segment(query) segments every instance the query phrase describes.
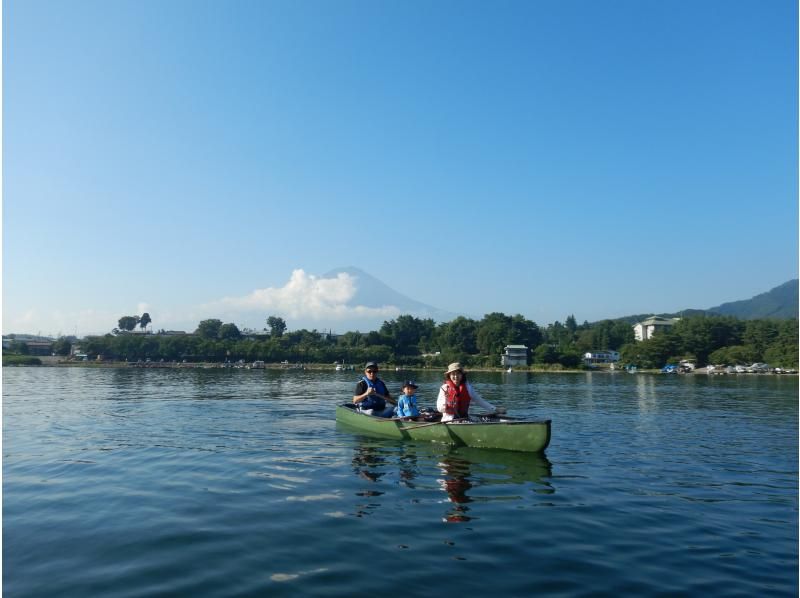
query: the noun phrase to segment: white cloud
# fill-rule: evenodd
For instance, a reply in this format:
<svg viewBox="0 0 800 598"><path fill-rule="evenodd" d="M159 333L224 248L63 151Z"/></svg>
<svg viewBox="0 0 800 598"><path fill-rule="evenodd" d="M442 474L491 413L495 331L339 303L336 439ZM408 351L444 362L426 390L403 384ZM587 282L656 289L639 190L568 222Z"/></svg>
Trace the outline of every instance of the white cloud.
<svg viewBox="0 0 800 598"><path fill-rule="evenodd" d="M212 313L220 308L228 314L254 312L267 313L297 320L308 319L316 321L334 320L339 321L352 318L362 319L389 318L397 316L401 310L394 306L371 307L349 304L357 292L356 279L348 273L340 273L334 278L323 278L308 274L303 269L295 269L284 287L258 289L243 297L227 297L204 307L203 311Z"/></svg>
<svg viewBox="0 0 800 598"><path fill-rule="evenodd" d="M343 329L372 329L384 320L395 318L402 312L394 305L373 307L357 304L357 278L347 273L339 273L335 278L325 278L308 274L302 269L295 269L286 284L281 287L267 287L239 297L227 297L202 305L168 306L159 301L137 301L125 307L104 305L100 308L27 309L17 313L5 306L2 325L3 333L40 333L51 336L76 334L80 336L109 333L116 325L122 315L140 315L147 312L151 315L153 329L194 331L202 319L216 318L235 323L240 327L263 328L267 316L274 315L285 318L290 328L339 326Z"/></svg>

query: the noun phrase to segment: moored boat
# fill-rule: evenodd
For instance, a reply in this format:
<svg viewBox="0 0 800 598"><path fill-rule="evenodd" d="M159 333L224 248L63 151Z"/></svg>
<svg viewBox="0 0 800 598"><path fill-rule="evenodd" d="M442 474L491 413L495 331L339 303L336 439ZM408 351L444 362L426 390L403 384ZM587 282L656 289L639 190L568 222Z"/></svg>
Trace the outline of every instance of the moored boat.
<svg viewBox="0 0 800 598"><path fill-rule="evenodd" d="M551 434L551 419L519 420L502 417L482 418L483 421L457 421L449 422L382 418L360 413L352 403L346 403L336 407L336 422L350 429L374 436L390 438L438 442L450 445L499 449L528 452L540 452L545 450L549 443Z"/></svg>

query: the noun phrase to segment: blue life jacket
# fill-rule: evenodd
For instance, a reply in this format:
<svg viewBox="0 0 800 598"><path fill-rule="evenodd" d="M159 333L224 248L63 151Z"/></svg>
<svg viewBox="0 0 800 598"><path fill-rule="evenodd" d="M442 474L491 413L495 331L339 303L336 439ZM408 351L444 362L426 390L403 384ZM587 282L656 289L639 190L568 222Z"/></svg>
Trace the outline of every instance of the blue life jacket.
<svg viewBox="0 0 800 598"><path fill-rule="evenodd" d="M362 410L370 409L375 410L384 410L386 406L385 400L381 397L371 395L359 404ZM362 379L367 384L368 388L375 388L376 393L385 396L388 394L388 390L382 380L378 379L377 378L375 384L364 376Z"/></svg>

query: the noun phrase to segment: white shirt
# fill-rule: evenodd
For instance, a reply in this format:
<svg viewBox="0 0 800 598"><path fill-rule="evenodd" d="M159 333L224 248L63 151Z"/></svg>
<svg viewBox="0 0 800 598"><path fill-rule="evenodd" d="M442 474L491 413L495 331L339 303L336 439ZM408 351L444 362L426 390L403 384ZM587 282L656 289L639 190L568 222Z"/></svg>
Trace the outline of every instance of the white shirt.
<svg viewBox="0 0 800 598"><path fill-rule="evenodd" d="M444 383L440 388L437 398L436 406L438 411L442 412L442 417L441 421L449 421L453 420L455 416L444 412L446 406L447 388L448 384ZM485 400L480 395L468 381L466 387L471 398L470 405L471 407L474 402L488 411L493 412L496 410L495 406Z"/></svg>

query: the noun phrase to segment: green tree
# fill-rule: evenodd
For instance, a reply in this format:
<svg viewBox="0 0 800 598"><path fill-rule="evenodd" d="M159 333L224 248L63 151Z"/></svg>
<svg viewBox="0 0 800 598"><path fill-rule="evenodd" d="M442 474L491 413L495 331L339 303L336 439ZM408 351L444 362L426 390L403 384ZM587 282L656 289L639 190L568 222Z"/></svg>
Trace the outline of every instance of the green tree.
<svg viewBox="0 0 800 598"><path fill-rule="evenodd" d="M738 365L748 365L760 360L760 354L756 352L754 347L742 345L735 345L720 348L712 352L709 356L709 363L715 364Z"/></svg>
<svg viewBox="0 0 800 598"><path fill-rule="evenodd" d="M144 312L140 318L139 325L143 332L149 324L150 324L152 320L149 314L150 313Z"/></svg>
<svg viewBox="0 0 800 598"><path fill-rule="evenodd" d="M81 343L82 349L87 355L90 360L94 360L99 355L106 357L112 358L116 357L113 350L113 336L109 334L104 336L87 336Z"/></svg>
<svg viewBox="0 0 800 598"><path fill-rule="evenodd" d="M574 348L570 348L558 352L557 361L566 368L578 368L582 363L582 355Z"/></svg>
<svg viewBox="0 0 800 598"><path fill-rule="evenodd" d="M66 356L70 354L72 344L70 340L66 337L61 336L53 344L53 352L57 355L62 356Z"/></svg>
<svg viewBox="0 0 800 598"><path fill-rule="evenodd" d="M545 342L556 345L561 348L567 347L573 343L574 339L573 333L563 324L557 320L546 328L544 336Z"/></svg>
<svg viewBox="0 0 800 598"><path fill-rule="evenodd" d="M518 313L517 315L512 316L510 323L510 333L508 341L512 344L523 344L533 351L542 341L542 333L539 327L535 322L528 320Z"/></svg>
<svg viewBox="0 0 800 598"><path fill-rule="evenodd" d="M663 332L654 335L649 339L645 341L631 343L624 346L621 351L621 357L624 362L631 363L644 368L660 368L667 364L670 358L678 354L679 340L676 336L668 332Z"/></svg>
<svg viewBox="0 0 800 598"><path fill-rule="evenodd" d="M798 358L798 319L784 320L778 325L777 336L770 344L764 352L763 356L765 361L774 367L780 367L797 369L799 365Z"/></svg>
<svg viewBox="0 0 800 598"><path fill-rule="evenodd" d="M477 321L460 316L450 322L440 324L437 328L434 336L438 341L440 349L444 351L458 352L468 354L474 354L478 352L476 340L477 330Z"/></svg>
<svg viewBox="0 0 800 598"><path fill-rule="evenodd" d="M184 359L190 359L193 354L190 344L197 338L192 336L159 336L158 356L168 361L180 361Z"/></svg>
<svg viewBox="0 0 800 598"><path fill-rule="evenodd" d="M499 312L495 312L486 315L478 324L476 339L477 346L480 353L485 356L489 356L500 355L504 346L508 343L510 335L511 325L511 318Z"/></svg>
<svg viewBox="0 0 800 598"><path fill-rule="evenodd" d="M419 319L409 315L401 315L395 320L385 321L382 326L379 332L381 335L392 341L395 347L395 353L399 355L414 355L419 354L419 345L422 339L432 337L435 326L432 319Z"/></svg>
<svg viewBox="0 0 800 598"><path fill-rule="evenodd" d="M355 331L357 332L347 332L343 334L339 337L337 342L340 346L349 348L360 347L364 347L364 336L362 333Z"/></svg>
<svg viewBox="0 0 800 598"><path fill-rule="evenodd" d="M634 335L632 326L624 321L603 320L592 325L585 326L578 332L576 343L582 352L604 350L618 350L625 344L634 342Z"/></svg>
<svg viewBox="0 0 800 598"><path fill-rule="evenodd" d="M758 357L753 361L759 361L762 355L778 336L778 322L774 320L753 320L746 322L743 337L744 344L751 346L758 353Z"/></svg>
<svg viewBox="0 0 800 598"><path fill-rule="evenodd" d="M128 331L133 331L139 322L140 320L139 316L122 316L118 321L118 329Z"/></svg>
<svg viewBox="0 0 800 598"><path fill-rule="evenodd" d="M706 364L711 353L723 347L741 344L742 333L744 329L744 322L728 316L703 316L680 319L670 331L679 341L679 352L690 352L696 354L700 366Z"/></svg>
<svg viewBox="0 0 800 598"><path fill-rule="evenodd" d="M200 322L195 333L200 337L207 340L219 338L219 333L222 323L220 319L207 319Z"/></svg>
<svg viewBox="0 0 800 598"><path fill-rule="evenodd" d="M578 327L574 315L571 315L566 318L565 323L565 327L573 337Z"/></svg>
<svg viewBox="0 0 800 598"><path fill-rule="evenodd" d="M222 340L226 340L233 341L238 340L241 336L240 331L236 325L232 323L227 323L220 326L218 332L218 338Z"/></svg>
<svg viewBox="0 0 800 598"><path fill-rule="evenodd" d="M555 347L549 344L540 344L533 352L533 359L534 363L549 364L557 363L559 358L559 354Z"/></svg>
<svg viewBox="0 0 800 598"><path fill-rule="evenodd" d="M266 321L268 327L269 327L271 336L277 337L278 338L282 336L286 330L287 326L285 321L281 318L276 316L269 316Z"/></svg>

